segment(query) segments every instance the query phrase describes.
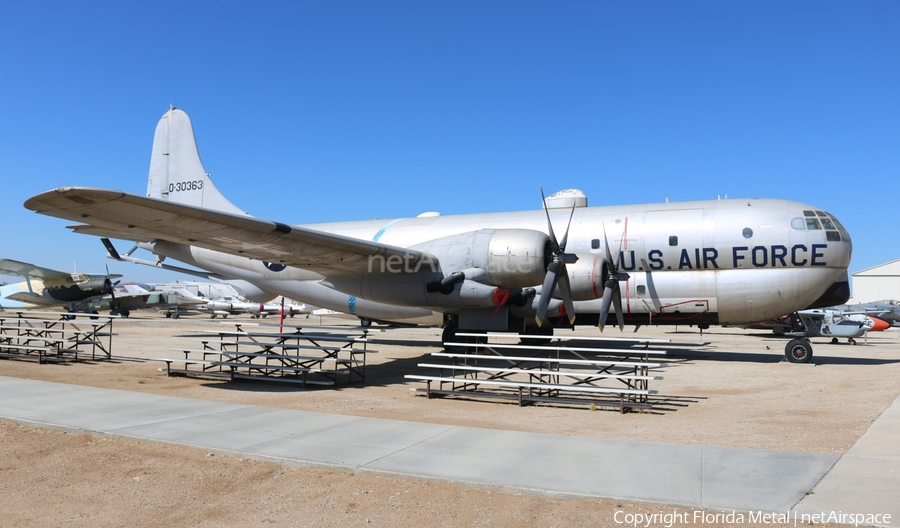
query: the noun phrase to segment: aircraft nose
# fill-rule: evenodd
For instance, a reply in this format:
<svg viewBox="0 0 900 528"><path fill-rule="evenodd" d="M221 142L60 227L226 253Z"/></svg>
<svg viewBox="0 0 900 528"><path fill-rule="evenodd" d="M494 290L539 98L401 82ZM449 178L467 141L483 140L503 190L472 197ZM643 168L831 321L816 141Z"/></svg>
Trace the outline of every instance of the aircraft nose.
<svg viewBox="0 0 900 528"><path fill-rule="evenodd" d="M845 269L841 277L831 284L824 294L808 307L808 309L834 306L846 303L850 297L850 290L849 277Z"/></svg>
<svg viewBox="0 0 900 528"><path fill-rule="evenodd" d="M834 225L826 226L839 231L840 243L836 244L837 249L840 255L839 264L840 266L849 267L852 256L852 241L848 231L837 218L829 213L825 213ZM832 234L836 235L838 234L831 231Z"/></svg>

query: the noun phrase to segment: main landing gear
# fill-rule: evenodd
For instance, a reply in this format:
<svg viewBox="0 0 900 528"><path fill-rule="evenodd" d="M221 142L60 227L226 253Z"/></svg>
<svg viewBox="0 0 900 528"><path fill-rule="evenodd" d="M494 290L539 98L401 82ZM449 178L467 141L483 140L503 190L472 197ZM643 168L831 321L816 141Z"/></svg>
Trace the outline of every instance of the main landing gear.
<svg viewBox="0 0 900 528"><path fill-rule="evenodd" d="M785 347L785 354L787 361L794 363L806 363L810 362L813 356L813 350L812 346L807 337L792 339ZM791 332L795 335L808 335L808 329L796 311L790 315Z"/></svg>
<svg viewBox="0 0 900 528"><path fill-rule="evenodd" d="M795 363L806 363L810 362L813 356L813 349L811 344L807 339L799 338L790 341L785 348L785 354L787 361Z"/></svg>

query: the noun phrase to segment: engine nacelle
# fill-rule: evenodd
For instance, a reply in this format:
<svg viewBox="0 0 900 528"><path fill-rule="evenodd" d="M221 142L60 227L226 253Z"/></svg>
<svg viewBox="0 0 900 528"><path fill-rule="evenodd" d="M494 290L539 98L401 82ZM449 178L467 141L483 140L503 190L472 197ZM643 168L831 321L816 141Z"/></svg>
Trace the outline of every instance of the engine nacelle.
<svg viewBox="0 0 900 528"><path fill-rule="evenodd" d="M414 248L430 253L438 258L442 270L444 274L464 270L484 270L481 277L466 277L501 288L523 288L542 284L545 276L550 253L548 236L543 232L525 229L483 229L441 238L418 244Z"/></svg>
<svg viewBox="0 0 900 528"><path fill-rule="evenodd" d="M608 275L605 269L605 262L601 254L597 253L589 256L583 256L576 263L567 265L566 268L569 275L572 295L573 300L578 301L592 300L602 297L604 288L605 280Z"/></svg>

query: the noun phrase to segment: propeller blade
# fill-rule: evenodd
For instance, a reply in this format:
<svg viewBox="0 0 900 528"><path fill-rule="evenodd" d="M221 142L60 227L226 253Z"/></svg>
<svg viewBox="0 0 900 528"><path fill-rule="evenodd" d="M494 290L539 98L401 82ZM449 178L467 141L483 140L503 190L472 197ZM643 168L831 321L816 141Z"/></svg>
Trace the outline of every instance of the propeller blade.
<svg viewBox="0 0 900 528"><path fill-rule="evenodd" d="M568 234L572 219L574 215L575 206L573 205L564 235L562 240L559 244L560 252L564 252L566 247Z"/></svg>
<svg viewBox="0 0 900 528"><path fill-rule="evenodd" d="M108 293L110 296L110 301L109 305L112 310L116 310L118 307L115 295L115 289L111 279L110 273L107 264L106 269L107 277L104 282L104 293Z"/></svg>
<svg viewBox="0 0 900 528"><path fill-rule="evenodd" d="M546 203L546 199L541 185L541 192L543 207L547 218L548 224L549 235L551 246L552 252L557 255L560 251L560 247L554 232L548 209Z"/></svg>
<svg viewBox="0 0 900 528"><path fill-rule="evenodd" d="M543 207L547 218L550 247L552 259L548 266L541 292L541 296L535 318L537 326L541 327L547 313L550 301L555 292L558 285L566 313L571 323L574 323L575 315L571 292L571 287L566 268L566 263L575 263L578 259L576 255L564 253L575 208L573 204L561 244L557 239L553 228L542 185L541 192Z"/></svg>
<svg viewBox="0 0 900 528"><path fill-rule="evenodd" d="M570 283L565 264L561 265L561 273L559 277L559 289L565 308L567 318L568 317L570 324L574 325L575 317L575 311L572 299Z"/></svg>
<svg viewBox="0 0 900 528"><path fill-rule="evenodd" d="M613 302L615 307L616 312L617 322L621 332L624 330L624 314L623 314L621 297L619 283L617 280L615 283L615 290L613 298Z"/></svg>
<svg viewBox="0 0 900 528"><path fill-rule="evenodd" d="M661 312L661 304L650 267L649 266L646 259L641 259L642 268L646 271L646 277L648 290L655 312Z"/></svg>
<svg viewBox="0 0 900 528"><path fill-rule="evenodd" d="M601 225L602 229L605 248L605 259L607 263L607 266L611 273L616 272L616 267L615 263L612 258L611 252L608 243L608 238L605 229L605 223L601 221Z"/></svg>
<svg viewBox="0 0 900 528"><path fill-rule="evenodd" d="M546 315L552 295L559 279L559 272L562 265L559 260L554 260L549 264L543 285L542 286L541 295L538 308L536 313L535 320L538 327L541 327Z"/></svg>
<svg viewBox="0 0 900 528"><path fill-rule="evenodd" d="M614 287L618 283L612 278L605 283L598 326L601 332L603 331L608 315Z"/></svg>

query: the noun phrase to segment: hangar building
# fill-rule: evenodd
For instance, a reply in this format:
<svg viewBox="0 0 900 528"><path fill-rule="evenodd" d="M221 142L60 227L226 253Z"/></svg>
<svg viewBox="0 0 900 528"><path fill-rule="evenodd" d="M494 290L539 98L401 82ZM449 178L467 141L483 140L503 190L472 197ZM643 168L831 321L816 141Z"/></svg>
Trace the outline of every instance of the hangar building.
<svg viewBox="0 0 900 528"><path fill-rule="evenodd" d="M896 299L900 300L900 259L852 273L852 299L848 302L855 303L862 303L883 300Z"/></svg>

